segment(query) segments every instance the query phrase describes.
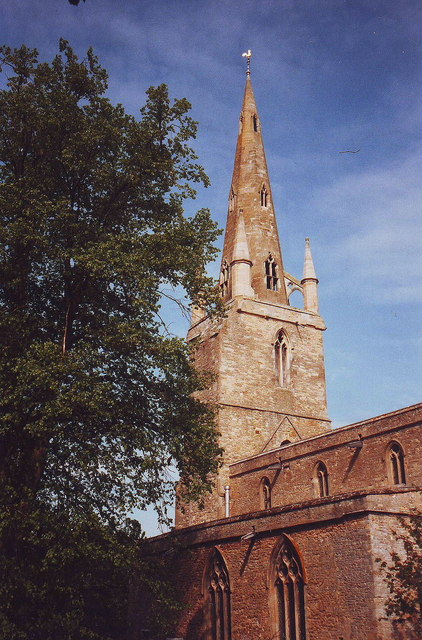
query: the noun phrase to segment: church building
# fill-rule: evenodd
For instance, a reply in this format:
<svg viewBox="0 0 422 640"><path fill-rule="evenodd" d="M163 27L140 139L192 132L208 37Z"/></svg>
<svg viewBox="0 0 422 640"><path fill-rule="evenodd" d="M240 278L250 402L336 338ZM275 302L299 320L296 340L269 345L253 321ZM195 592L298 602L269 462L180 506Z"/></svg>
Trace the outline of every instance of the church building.
<svg viewBox="0 0 422 640"><path fill-rule="evenodd" d="M422 467L422 403L333 430L327 411L323 339L326 326L319 313L318 284L309 238L305 240L303 277L297 278L285 272L263 140L261 124L252 86L248 51L248 68L232 177L219 285L227 310L226 316L214 320L195 308L187 340L195 343L197 367L215 372L215 381L202 398L218 405L217 427L225 458L204 510L193 504L177 506L175 529L150 541L156 552L170 555L173 586L184 605L174 624L172 637L187 640L417 640L410 627L393 623L385 614L385 603L389 595L379 560L389 562L400 517L421 509ZM303 309L288 303L293 290L303 293ZM170 554L175 541L178 554Z"/></svg>

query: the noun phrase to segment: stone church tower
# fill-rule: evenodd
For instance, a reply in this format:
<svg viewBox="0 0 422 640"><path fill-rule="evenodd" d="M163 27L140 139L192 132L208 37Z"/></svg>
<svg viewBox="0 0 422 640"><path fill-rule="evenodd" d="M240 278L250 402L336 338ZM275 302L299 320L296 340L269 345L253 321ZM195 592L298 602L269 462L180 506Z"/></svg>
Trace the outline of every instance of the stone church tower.
<svg viewBox="0 0 422 640"><path fill-rule="evenodd" d="M196 343L196 362L199 367L216 373L215 384L202 398L218 404L217 428L221 435L220 443L224 450L224 464L219 473L214 492L208 499L204 511L192 506L177 510L176 528L213 520L229 515L234 500L229 495L228 466L234 462L278 448L283 443L294 442L323 433L331 427L327 412L323 341L324 322L318 311L317 280L312 259L309 240L306 240L304 273L302 280L295 279L284 270L273 199L263 143L262 130L251 81L248 57L247 79L240 119L233 175L230 188L228 213L219 285L222 298L227 308L227 316L217 321L204 317L200 310L194 310L188 340ZM304 298L304 309L295 308L289 304L289 294L300 289Z"/></svg>

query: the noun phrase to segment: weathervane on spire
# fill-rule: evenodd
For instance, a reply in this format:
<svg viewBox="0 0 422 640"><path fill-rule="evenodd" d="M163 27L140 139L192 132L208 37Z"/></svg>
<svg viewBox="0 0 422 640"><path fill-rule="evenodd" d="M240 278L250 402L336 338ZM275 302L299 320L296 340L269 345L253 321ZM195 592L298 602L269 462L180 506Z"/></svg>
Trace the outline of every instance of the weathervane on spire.
<svg viewBox="0 0 422 640"><path fill-rule="evenodd" d="M247 74L250 75L250 62L252 55L252 53L250 49L246 52L242 53L242 57L246 57L247 59Z"/></svg>

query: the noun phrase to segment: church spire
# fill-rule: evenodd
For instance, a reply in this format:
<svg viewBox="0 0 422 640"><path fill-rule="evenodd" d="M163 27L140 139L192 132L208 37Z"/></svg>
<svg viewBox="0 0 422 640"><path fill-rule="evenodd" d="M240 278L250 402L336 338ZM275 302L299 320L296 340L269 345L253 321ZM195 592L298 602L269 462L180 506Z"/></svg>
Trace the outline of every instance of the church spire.
<svg viewBox="0 0 422 640"><path fill-rule="evenodd" d="M252 54L249 50L245 55L248 63L246 84L239 126L239 130L229 202L229 208L223 253L222 264L232 264L237 228L241 221L244 225L251 262L251 283L254 295L259 299L288 305L284 279L283 265L272 195L262 136L261 125L252 86L250 71L250 59ZM231 287L227 287L226 299L230 298ZM238 215L242 209L243 215Z"/></svg>
<svg viewBox="0 0 422 640"><path fill-rule="evenodd" d="M320 434L328 428L322 334L326 326L318 313L317 282L308 241L306 247L305 270L302 282L284 272L260 123L250 76L250 51L245 56L248 62L246 82L229 203L229 207L219 283L223 303L227 303L224 316L216 318L206 316L202 310L193 309L193 322L188 335L198 369L215 372L215 381L197 397L207 402L211 401L217 407L216 416L220 444L224 452L223 463L218 472L216 486L201 512L194 506L185 505L177 511L176 527L191 525L224 517L227 513L222 488L230 486L230 465L290 442ZM290 282L290 291L302 291L305 298L305 311L288 303L284 281Z"/></svg>

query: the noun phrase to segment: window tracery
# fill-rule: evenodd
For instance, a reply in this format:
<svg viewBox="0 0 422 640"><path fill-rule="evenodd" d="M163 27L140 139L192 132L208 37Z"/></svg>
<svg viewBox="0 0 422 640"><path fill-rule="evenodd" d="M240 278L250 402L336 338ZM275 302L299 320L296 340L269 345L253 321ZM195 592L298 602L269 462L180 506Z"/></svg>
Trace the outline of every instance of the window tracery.
<svg viewBox="0 0 422 640"><path fill-rule="evenodd" d="M267 289L277 291L278 289L278 284L277 265L272 255L269 254L268 258L265 262L265 267L266 283Z"/></svg>
<svg viewBox="0 0 422 640"><path fill-rule="evenodd" d="M284 332L280 331L278 335L274 346L276 375L278 384L283 387L287 387L289 382L289 350L286 336Z"/></svg>
<svg viewBox="0 0 422 640"><path fill-rule="evenodd" d="M211 619L211 636L212 640L231 640L231 614L230 591L229 577L226 565L220 553L216 549L211 559L208 576L208 588Z"/></svg>
<svg viewBox="0 0 422 640"><path fill-rule="evenodd" d="M304 583L303 572L300 560L291 543L285 537L275 558L274 587L276 591L276 600L277 614L276 616L277 636L281 640L306 640L305 619L304 592Z"/></svg>
<svg viewBox="0 0 422 640"><path fill-rule="evenodd" d="M392 483L396 485L405 484L406 482L406 477L404 459L404 453L400 443L394 442L389 445L388 453L389 471L390 478Z"/></svg>

